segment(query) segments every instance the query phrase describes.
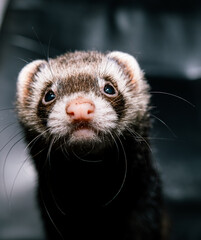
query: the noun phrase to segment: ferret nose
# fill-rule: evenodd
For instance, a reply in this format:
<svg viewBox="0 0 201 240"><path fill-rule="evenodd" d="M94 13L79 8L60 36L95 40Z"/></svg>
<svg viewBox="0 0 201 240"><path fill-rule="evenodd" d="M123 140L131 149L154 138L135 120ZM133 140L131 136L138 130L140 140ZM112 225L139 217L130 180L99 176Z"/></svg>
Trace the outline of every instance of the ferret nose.
<svg viewBox="0 0 201 240"><path fill-rule="evenodd" d="M72 100L66 107L66 111L67 115L72 119L70 120L81 120L88 121L92 120L94 115L95 107L94 103L90 100L85 98L79 98Z"/></svg>

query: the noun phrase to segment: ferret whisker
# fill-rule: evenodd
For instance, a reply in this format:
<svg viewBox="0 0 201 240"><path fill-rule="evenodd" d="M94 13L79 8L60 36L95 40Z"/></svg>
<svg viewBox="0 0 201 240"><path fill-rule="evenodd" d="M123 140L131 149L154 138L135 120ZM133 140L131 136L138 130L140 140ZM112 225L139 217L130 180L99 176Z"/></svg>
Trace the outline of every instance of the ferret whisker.
<svg viewBox="0 0 201 240"><path fill-rule="evenodd" d="M124 161L125 167L123 179L121 184L118 190L114 196L106 203L103 206L105 207L109 205L109 204L115 200L122 190L124 186L126 180L127 174L127 168L128 166L126 153L122 142L118 135L116 134L115 134L118 139L122 149L124 156Z"/></svg>
<svg viewBox="0 0 201 240"><path fill-rule="evenodd" d="M46 57L49 70L52 76L52 78L55 78L55 76L52 69L50 62L49 53L50 55L50 46L52 37L50 37L48 42L47 55Z"/></svg>
<svg viewBox="0 0 201 240"><path fill-rule="evenodd" d="M30 157L28 156L22 163L20 167L17 172L12 184L9 196L9 206L11 206L11 202L14 189L14 187L16 183L18 177L22 169L27 161Z"/></svg>
<svg viewBox="0 0 201 240"><path fill-rule="evenodd" d="M41 190L40 193L43 205L48 216L51 222L58 233L63 240L64 240L64 237L63 236L56 225L52 217L51 216L49 211L45 203L44 198Z"/></svg>
<svg viewBox="0 0 201 240"><path fill-rule="evenodd" d="M69 145L66 143L66 139L61 136L58 136L54 135L55 141L55 143L58 142L57 146L55 150L55 151L60 150L61 150L63 154L64 154L67 159L68 159L68 152L66 152L66 147L62 147L65 146Z"/></svg>
<svg viewBox="0 0 201 240"><path fill-rule="evenodd" d="M143 142L149 151L149 152L153 153L153 151L150 144L148 140L150 139L148 138L143 136L139 134L139 133L132 129L128 127L127 126L127 131L129 131L132 136L133 134L133 136L136 142L137 141L139 143ZM147 165L146 158L145 160L144 158L144 162L147 167Z"/></svg>
<svg viewBox="0 0 201 240"><path fill-rule="evenodd" d="M28 61L22 58L18 57L16 58L27 64L30 63Z"/></svg>
<svg viewBox="0 0 201 240"><path fill-rule="evenodd" d="M50 192L51 196L56 207L59 211L61 214L65 216L66 214L61 208L58 203L52 191L52 190L48 184L48 188Z"/></svg>
<svg viewBox="0 0 201 240"><path fill-rule="evenodd" d="M161 94L170 96L181 100L185 102L191 106L191 107L195 108L195 105L186 99L178 95L171 93L160 91L150 91L151 94Z"/></svg>
<svg viewBox="0 0 201 240"><path fill-rule="evenodd" d="M10 201L7 188L6 183L6 166L7 160L9 155L13 149L20 141L24 139L24 137L22 137L16 141L11 147L7 153L5 158L3 162L3 184L5 191L6 197L9 203L9 207L10 205Z"/></svg>
<svg viewBox="0 0 201 240"><path fill-rule="evenodd" d="M52 39L52 33L50 37L49 37L47 51L47 60L49 61L50 52L50 48Z"/></svg>
<svg viewBox="0 0 201 240"><path fill-rule="evenodd" d="M54 75L51 65L49 60L49 56L47 59L47 61L49 70L52 76L52 78L55 78Z"/></svg>
<svg viewBox="0 0 201 240"><path fill-rule="evenodd" d="M0 150L0 153L13 139L22 133L23 133L23 131L19 131L18 133L11 137L8 141Z"/></svg>
<svg viewBox="0 0 201 240"><path fill-rule="evenodd" d="M14 112L15 108L13 107L10 107L6 108L0 108L0 111L8 111L13 110Z"/></svg>
<svg viewBox="0 0 201 240"><path fill-rule="evenodd" d="M45 133L49 131L49 129L47 129L45 130L32 139L26 146L24 150L25 151L30 147L33 142L34 145L36 141L37 142L44 134Z"/></svg>
<svg viewBox="0 0 201 240"><path fill-rule="evenodd" d="M111 131L108 131L108 132L113 140L113 141L115 144L118 154L118 160L119 158L119 154L120 150L119 152L119 147L116 140Z"/></svg>
<svg viewBox="0 0 201 240"><path fill-rule="evenodd" d="M159 137L146 137L146 139L151 140L160 140L169 141L173 141L176 139L174 138ZM135 138L138 139L138 137ZM139 137L139 139L140 139L140 138Z"/></svg>
<svg viewBox="0 0 201 240"><path fill-rule="evenodd" d="M67 146L66 140L64 137L63 142L63 144L62 142L56 150L58 149L62 149L61 150L67 160L69 157L69 153L67 152L67 148L63 146Z"/></svg>
<svg viewBox="0 0 201 240"><path fill-rule="evenodd" d="M50 142L48 149L46 161L48 160L49 166L51 169L51 160L50 159L51 155L52 147L55 141L55 137L53 137Z"/></svg>
<svg viewBox="0 0 201 240"><path fill-rule="evenodd" d="M46 53L44 45L41 41L35 29L34 28L33 26L32 29L32 30L40 46L43 53L43 55L45 58L46 59L47 55L46 57Z"/></svg>
<svg viewBox="0 0 201 240"><path fill-rule="evenodd" d="M72 148L72 151L75 157L80 160L84 162L91 163L98 163L104 161L102 159L94 160L88 160L83 158L76 154L74 150ZM93 150L92 148L91 151ZM93 147L94 149L94 146Z"/></svg>
<svg viewBox="0 0 201 240"><path fill-rule="evenodd" d="M153 153L153 151L149 143L148 142L145 138L146 137L144 137L137 132L133 130L128 127L127 126L127 130L132 134L133 134L134 138L139 141L139 140L143 140L141 141L144 142L148 148L151 153Z"/></svg>
<svg viewBox="0 0 201 240"><path fill-rule="evenodd" d="M69 154L67 150L67 148L66 146L64 149L64 151L65 155L68 160ZM66 139L64 137L64 141L65 147L66 145L67 147L67 144Z"/></svg>
<svg viewBox="0 0 201 240"><path fill-rule="evenodd" d="M120 102L121 101L121 97L119 96L113 100L112 101L107 103L106 107L107 109L107 107L110 108L111 104L116 104ZM120 111L122 110L119 110L116 112Z"/></svg>
<svg viewBox="0 0 201 240"><path fill-rule="evenodd" d="M45 146L44 148L42 148L37 152L33 155L30 157L33 159L37 156L41 154L46 148ZM46 162L45 160L43 166L40 171L42 172L44 167L46 166ZM30 148L30 151L34 146L33 144ZM34 143L35 145L35 142Z"/></svg>
<svg viewBox="0 0 201 240"><path fill-rule="evenodd" d="M119 95L114 101L111 101L112 104L117 104L122 101L122 99Z"/></svg>
<svg viewBox="0 0 201 240"><path fill-rule="evenodd" d="M0 134L10 127L11 126L16 125L14 124L19 124L17 122L13 122L8 124L4 127L4 128L0 130Z"/></svg>
<svg viewBox="0 0 201 240"><path fill-rule="evenodd" d="M171 133L174 137L175 138L177 138L177 136L173 131L163 120L152 114L149 114L156 119L164 125Z"/></svg>
<svg viewBox="0 0 201 240"><path fill-rule="evenodd" d="M50 169L51 167L51 155L52 147L54 144L56 140L56 136L55 135L52 139L48 148L48 154L47 152L46 162L48 161ZM61 208L57 202L52 191L52 190L48 184L48 187L51 194L53 201L57 209L64 215L66 215L66 214Z"/></svg>

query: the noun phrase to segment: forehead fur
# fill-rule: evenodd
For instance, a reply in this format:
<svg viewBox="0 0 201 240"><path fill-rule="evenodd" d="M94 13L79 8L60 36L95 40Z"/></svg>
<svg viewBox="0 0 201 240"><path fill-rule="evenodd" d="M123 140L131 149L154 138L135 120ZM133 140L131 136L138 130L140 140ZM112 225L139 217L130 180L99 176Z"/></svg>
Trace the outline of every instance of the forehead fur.
<svg viewBox="0 0 201 240"><path fill-rule="evenodd" d="M18 82L18 94L21 101L27 98L29 93L27 89L35 89L39 92L49 83L53 83L58 80L64 79L65 81L68 79L73 79L80 78L77 76L91 75L94 79L107 77L108 76L112 77L117 83L121 90L125 89L127 84L130 83L136 86L140 81L143 75L136 60L128 54L123 53L119 52L113 52L106 55L95 51L89 52L83 52L67 53L54 59L51 59L47 62L39 60L31 63L24 67L19 75ZM41 70L40 65L43 64L43 68Z"/></svg>
<svg viewBox="0 0 201 240"><path fill-rule="evenodd" d="M97 69L99 65L104 57L105 56L101 53L95 52L77 52L73 53L67 53L54 59L50 59L49 64L49 66L56 77L58 76L65 78L71 77L73 75L77 75L81 73L87 73L93 75L97 72Z"/></svg>

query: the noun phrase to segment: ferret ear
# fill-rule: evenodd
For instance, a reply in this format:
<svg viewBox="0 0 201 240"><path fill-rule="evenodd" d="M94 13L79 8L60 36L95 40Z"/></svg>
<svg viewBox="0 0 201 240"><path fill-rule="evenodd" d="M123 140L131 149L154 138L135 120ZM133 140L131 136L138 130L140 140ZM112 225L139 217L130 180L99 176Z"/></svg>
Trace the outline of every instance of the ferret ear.
<svg viewBox="0 0 201 240"><path fill-rule="evenodd" d="M33 80L34 75L39 71L39 69L43 67L46 63L46 61L44 60L36 60L24 66L22 70L20 72L18 76L17 87L17 97L19 102L23 101L23 100L26 96L28 94L28 90L30 85Z"/></svg>
<svg viewBox="0 0 201 240"><path fill-rule="evenodd" d="M125 73L129 78L133 84L137 82L138 81L143 78L143 74L142 70L141 70L139 65L135 58L129 54L123 52L117 51L113 51L106 55L110 58L116 61L123 70Z"/></svg>

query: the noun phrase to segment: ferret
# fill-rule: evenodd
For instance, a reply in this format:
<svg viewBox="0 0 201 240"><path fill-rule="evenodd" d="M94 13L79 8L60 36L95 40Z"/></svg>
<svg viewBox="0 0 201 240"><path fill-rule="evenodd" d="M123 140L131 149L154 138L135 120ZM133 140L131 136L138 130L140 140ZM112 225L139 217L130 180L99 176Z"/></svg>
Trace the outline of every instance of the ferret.
<svg viewBox="0 0 201 240"><path fill-rule="evenodd" d="M64 54L54 59L42 60L36 60L26 65L19 74L17 84L17 109L19 120L23 128L29 151L35 165L38 177L38 199L48 239L64 239L71 240L75 239L100 240L159 240L164 239L163 219L164 211L160 177L153 163L149 145L150 113L150 99L149 86L139 65L134 57L126 53L116 51L104 53L93 51L76 51Z"/></svg>

